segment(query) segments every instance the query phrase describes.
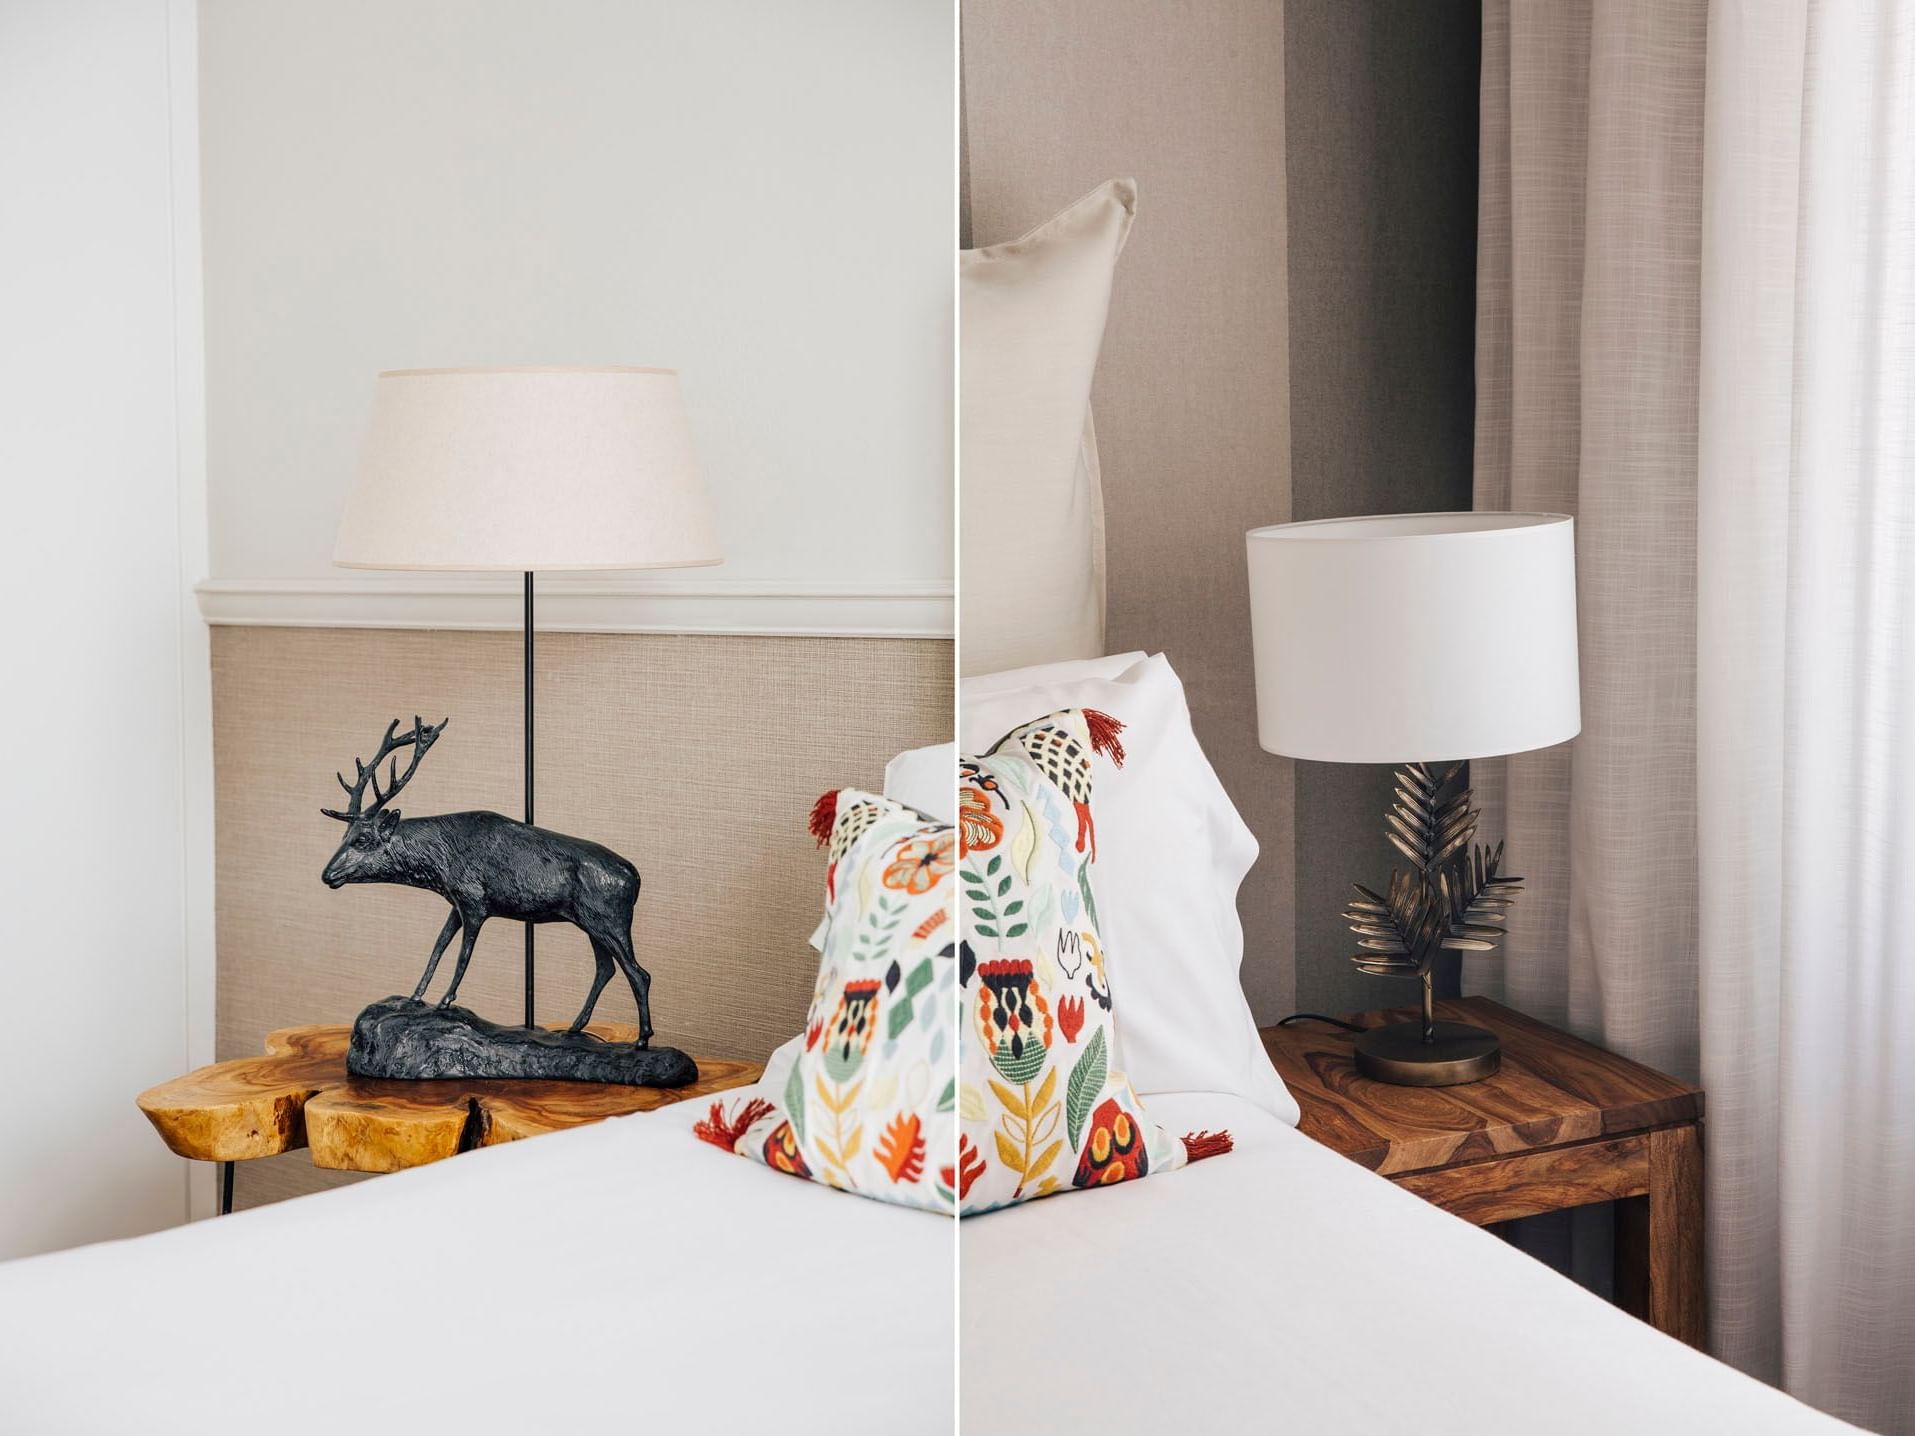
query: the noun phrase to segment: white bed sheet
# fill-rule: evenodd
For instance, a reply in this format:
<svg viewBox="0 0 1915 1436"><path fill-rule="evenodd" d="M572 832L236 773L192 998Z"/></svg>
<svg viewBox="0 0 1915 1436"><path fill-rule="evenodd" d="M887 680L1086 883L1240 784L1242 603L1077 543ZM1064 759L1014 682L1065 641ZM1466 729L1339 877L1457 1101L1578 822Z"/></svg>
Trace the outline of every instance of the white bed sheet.
<svg viewBox="0 0 1915 1436"><path fill-rule="evenodd" d="M1665 1336L1585 1291L1495 1237L1429 1205L1237 1098L1179 1093L1149 1099L1150 1115L1174 1131L1230 1128L1238 1151L1173 1173L1095 1193L1063 1195L962 1222L960 1410L965 1433L1126 1433L1291 1432L1559 1436L1658 1436L1662 1433L1798 1433L1854 1430Z"/></svg>
<svg viewBox="0 0 1915 1436"><path fill-rule="evenodd" d="M155 1235L0 1265L0 1433L398 1432L531 1433L565 1429L575 1419L632 1431L949 1432L953 1412L954 1222L805 1183L699 1143L689 1129L708 1104L694 1102L464 1155L452 1161Z"/></svg>

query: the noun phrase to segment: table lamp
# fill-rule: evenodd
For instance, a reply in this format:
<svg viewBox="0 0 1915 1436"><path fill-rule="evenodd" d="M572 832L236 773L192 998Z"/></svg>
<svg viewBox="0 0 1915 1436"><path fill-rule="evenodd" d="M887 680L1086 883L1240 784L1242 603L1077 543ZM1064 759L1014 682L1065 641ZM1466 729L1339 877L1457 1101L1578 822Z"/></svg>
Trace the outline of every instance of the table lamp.
<svg viewBox="0 0 1915 1436"><path fill-rule="evenodd" d="M1356 1042L1357 1069L1367 1077L1405 1085L1440 1086L1480 1080L1501 1065L1498 1039L1480 1028L1434 1020L1431 971L1440 950L1491 952L1520 881L1502 872L1502 847L1472 846L1478 814L1457 778L1464 760L1536 749L1571 739L1580 729L1573 520L1553 514L1452 512L1334 519L1257 528L1246 535L1260 745L1271 753L1314 761L1397 764L1395 800L1384 817L1386 837L1411 865L1379 892L1360 885L1345 915L1360 947L1352 960L1364 972L1422 978L1422 1019L1369 1029Z"/></svg>
<svg viewBox="0 0 1915 1436"><path fill-rule="evenodd" d="M523 575L524 822L534 819L534 604L536 571L674 568L717 564L721 559L675 371L636 367L425 368L383 372L377 378L367 438L339 528L333 562L343 567L386 570L513 571ZM534 1026L535 924L525 924L524 1023Z"/></svg>

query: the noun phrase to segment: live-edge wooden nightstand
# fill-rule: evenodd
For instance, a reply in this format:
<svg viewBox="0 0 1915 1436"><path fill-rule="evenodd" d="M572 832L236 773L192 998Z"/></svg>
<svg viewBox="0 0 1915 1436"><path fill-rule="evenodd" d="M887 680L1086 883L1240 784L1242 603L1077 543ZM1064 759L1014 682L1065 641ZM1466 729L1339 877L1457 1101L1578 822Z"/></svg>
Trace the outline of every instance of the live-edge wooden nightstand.
<svg viewBox="0 0 1915 1436"><path fill-rule="evenodd" d="M1265 1047L1300 1106L1302 1132L1464 1219L1483 1226L1602 1201L1616 1202L1616 1290L1619 1303L1666 1333L1699 1347L1705 1334L1700 1090L1482 998L1437 1002L1437 1017L1488 1028L1502 1039L1502 1070L1481 1082L1441 1088L1396 1087L1357 1075L1352 1033L1310 1020L1261 1030ZM1414 1014L1377 1010L1348 1019L1367 1028Z"/></svg>
<svg viewBox="0 0 1915 1436"><path fill-rule="evenodd" d="M759 1063L700 1058L698 1081L675 1089L554 1081L506 1080L375 1081L351 1077L345 1069L350 1028L344 1024L280 1029L267 1036L264 1056L213 1064L147 1090L138 1103L168 1146L179 1156L221 1164L220 1212L231 1209L234 1163L308 1147L315 1166L363 1172L394 1172L471 1150L709 1095L755 1081L763 1070ZM633 1042L637 1029L629 1024L593 1023L587 1030L610 1041Z"/></svg>

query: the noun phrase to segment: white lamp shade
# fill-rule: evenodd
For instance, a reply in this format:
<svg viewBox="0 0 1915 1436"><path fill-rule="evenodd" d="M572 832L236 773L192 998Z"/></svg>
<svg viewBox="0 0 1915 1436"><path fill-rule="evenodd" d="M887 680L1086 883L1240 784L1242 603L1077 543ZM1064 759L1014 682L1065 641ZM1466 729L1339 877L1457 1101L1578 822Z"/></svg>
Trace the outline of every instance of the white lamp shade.
<svg viewBox="0 0 1915 1436"><path fill-rule="evenodd" d="M355 568L443 570L641 569L707 565L721 562L710 506L698 469L676 374L671 370L635 368L519 368L395 370L378 375L365 450L339 526L334 563Z"/></svg>
<svg viewBox="0 0 1915 1436"><path fill-rule="evenodd" d="M1515 513L1439 513L1338 519L1254 529L1246 535L1260 742L1270 752L1303 759L1374 763L1458 760L1532 750L1568 740L1580 730L1573 521L1562 515Z"/></svg>

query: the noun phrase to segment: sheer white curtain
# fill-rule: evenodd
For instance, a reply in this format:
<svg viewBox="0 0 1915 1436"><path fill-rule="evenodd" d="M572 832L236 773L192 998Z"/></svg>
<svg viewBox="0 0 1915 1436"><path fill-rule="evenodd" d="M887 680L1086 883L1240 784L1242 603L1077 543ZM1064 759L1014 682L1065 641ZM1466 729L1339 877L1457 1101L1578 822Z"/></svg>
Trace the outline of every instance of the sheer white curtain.
<svg viewBox="0 0 1915 1436"><path fill-rule="evenodd" d="M1915 1431L1915 4L1908 0L1748 0L1711 6L1705 150L1697 620L1702 1064L1709 1104L1712 1319L1717 1350L1816 1405L1884 1431Z"/></svg>
<svg viewBox="0 0 1915 1436"><path fill-rule="evenodd" d="M1915 1432L1915 0L1485 0L1480 221L1477 506L1562 509L1578 515L1585 731L1569 748L1474 767L1515 869L1531 879L1506 958L1471 963L1470 983L1706 1086L1712 1346L1724 1357L1836 1413L1880 1430Z"/></svg>

